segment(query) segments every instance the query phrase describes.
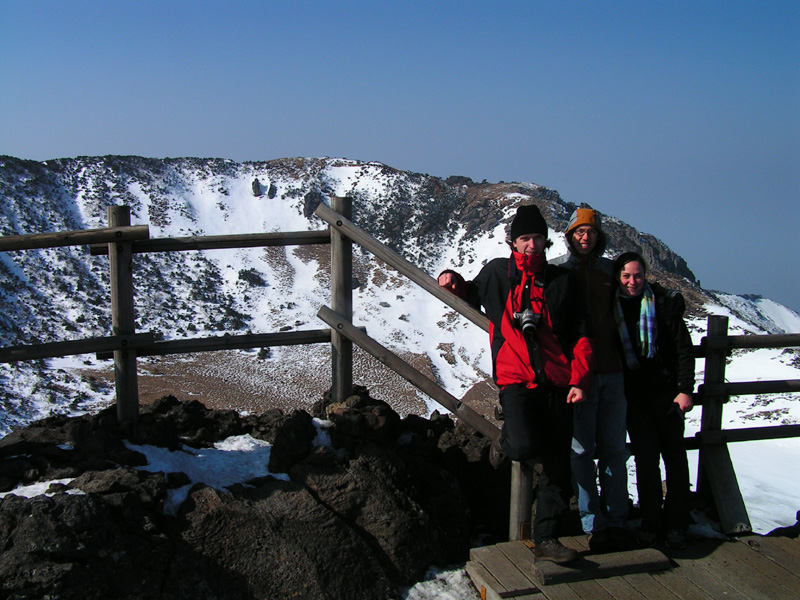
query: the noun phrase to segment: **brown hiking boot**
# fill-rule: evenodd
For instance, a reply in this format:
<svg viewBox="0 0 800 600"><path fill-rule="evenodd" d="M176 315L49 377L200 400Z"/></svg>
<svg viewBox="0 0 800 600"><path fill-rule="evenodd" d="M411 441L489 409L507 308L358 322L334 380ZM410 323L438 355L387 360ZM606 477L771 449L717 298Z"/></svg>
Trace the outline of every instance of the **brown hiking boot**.
<svg viewBox="0 0 800 600"><path fill-rule="evenodd" d="M506 463L507 456L503 450L501 449L499 441L496 440L492 442L489 451L489 461L494 469L498 469Z"/></svg>
<svg viewBox="0 0 800 600"><path fill-rule="evenodd" d="M534 554L536 561L551 561L555 563L562 564L571 562L577 559L578 555L577 551L567 547L560 543L558 539L554 538L546 538L545 540L535 543Z"/></svg>

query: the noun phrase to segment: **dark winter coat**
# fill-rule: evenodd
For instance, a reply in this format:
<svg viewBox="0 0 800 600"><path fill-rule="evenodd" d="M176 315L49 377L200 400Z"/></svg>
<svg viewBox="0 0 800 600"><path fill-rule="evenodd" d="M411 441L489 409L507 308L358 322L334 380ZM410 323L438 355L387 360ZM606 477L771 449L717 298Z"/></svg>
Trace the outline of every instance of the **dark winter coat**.
<svg viewBox="0 0 800 600"><path fill-rule="evenodd" d="M593 335L594 369L596 373L618 373L623 369L618 350L618 335L614 313L615 294L617 286L613 273L613 260L597 255L597 246L594 253L586 258L571 252L554 259L551 263L573 271L588 311Z"/></svg>
<svg viewBox="0 0 800 600"><path fill-rule="evenodd" d="M650 283L655 299L657 331L656 356L651 359L641 358L640 345L636 331L642 296L631 298L622 297L620 301L625 321L641 365L639 369L632 370L625 366L626 388L640 392L651 390L668 390L676 395L680 393L692 394L695 383L695 363L691 338L683 318L685 307L685 300L679 292L667 289L656 283Z"/></svg>

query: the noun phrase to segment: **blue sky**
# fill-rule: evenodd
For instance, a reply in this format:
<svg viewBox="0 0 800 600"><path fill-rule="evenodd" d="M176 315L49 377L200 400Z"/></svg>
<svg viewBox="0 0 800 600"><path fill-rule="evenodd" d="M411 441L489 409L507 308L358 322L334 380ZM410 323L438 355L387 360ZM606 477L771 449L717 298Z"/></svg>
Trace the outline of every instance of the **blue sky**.
<svg viewBox="0 0 800 600"><path fill-rule="evenodd" d="M566 201L589 204L659 238L685 258L704 287L735 293L760 293L800 311L800 207L800 2L532 1L319 2L315 1L85 1L0 0L0 154L38 160L85 155L199 156L259 161L292 156L333 156L385 163L394 167L439 176L464 175L476 180L534 182L557 190Z"/></svg>

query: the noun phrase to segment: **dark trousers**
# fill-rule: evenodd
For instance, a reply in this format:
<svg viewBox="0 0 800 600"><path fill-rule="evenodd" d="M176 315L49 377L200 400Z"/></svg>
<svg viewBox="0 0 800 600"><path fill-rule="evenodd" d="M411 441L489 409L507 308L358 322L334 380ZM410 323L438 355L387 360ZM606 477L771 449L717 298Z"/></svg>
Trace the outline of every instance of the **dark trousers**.
<svg viewBox="0 0 800 600"><path fill-rule="evenodd" d="M555 537L558 523L568 508L571 493L570 460L572 429L572 411L566 400L567 390L543 386L530 389L521 384L504 387L500 392L500 401L504 417L500 440L501 449L514 461L523 461L534 458L542 462L542 472L538 480L536 497L537 505L533 531L533 542L540 542L546 538Z"/></svg>
<svg viewBox="0 0 800 600"><path fill-rule="evenodd" d="M690 502L690 486L689 469L684 440L684 420L678 409L673 408L675 393L670 391L660 392L625 389L628 400L628 430L636 466L637 488L642 516L642 528L656 533L672 529L685 530L689 524ZM660 465L660 458L663 458L666 474L666 496L662 491L662 476Z"/></svg>

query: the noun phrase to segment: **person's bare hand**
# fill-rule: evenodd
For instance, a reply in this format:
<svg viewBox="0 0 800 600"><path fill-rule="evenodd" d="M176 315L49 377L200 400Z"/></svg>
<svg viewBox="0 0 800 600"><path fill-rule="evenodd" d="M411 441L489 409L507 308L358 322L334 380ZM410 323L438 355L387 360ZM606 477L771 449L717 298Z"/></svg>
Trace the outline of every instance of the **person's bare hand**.
<svg viewBox="0 0 800 600"><path fill-rule="evenodd" d="M438 285L443 288L444 288L453 293L456 293L458 285L457 279L455 277L452 273L442 273L438 278Z"/></svg>
<svg viewBox="0 0 800 600"><path fill-rule="evenodd" d="M693 401L691 395L684 393L679 393L675 398L673 402L677 404L681 411L684 413L691 411L693 407Z"/></svg>
<svg viewBox="0 0 800 600"><path fill-rule="evenodd" d="M572 404L576 404L585 401L585 395L584 391L580 388L576 387L571 387L568 393L567 398L567 403Z"/></svg>

